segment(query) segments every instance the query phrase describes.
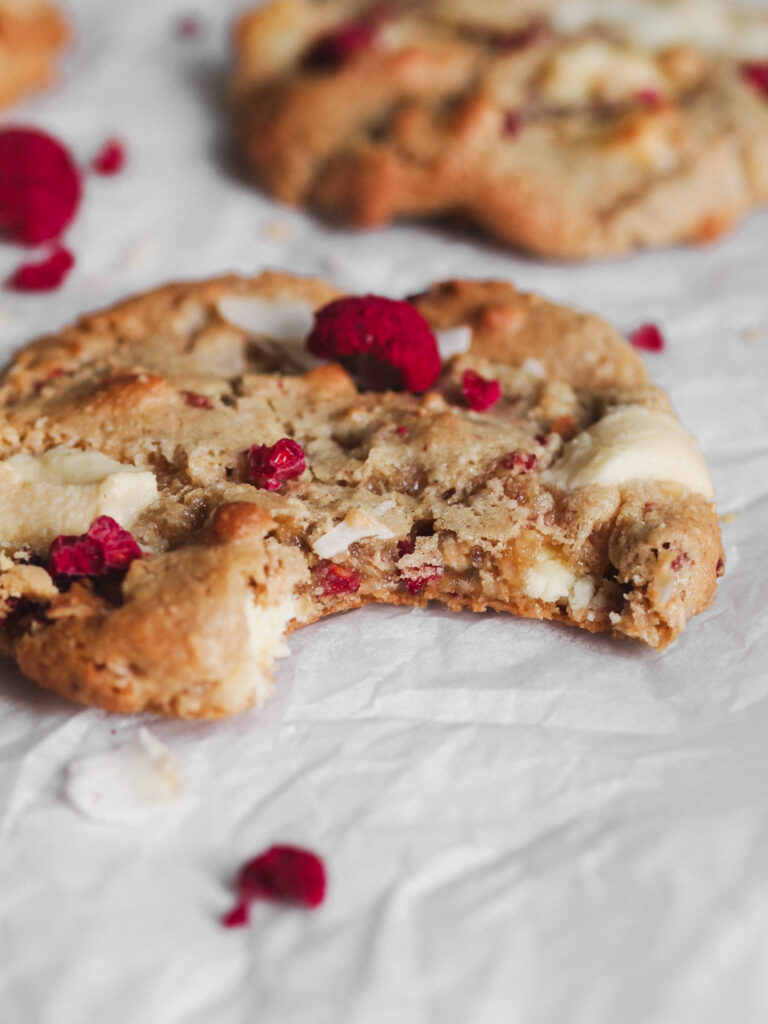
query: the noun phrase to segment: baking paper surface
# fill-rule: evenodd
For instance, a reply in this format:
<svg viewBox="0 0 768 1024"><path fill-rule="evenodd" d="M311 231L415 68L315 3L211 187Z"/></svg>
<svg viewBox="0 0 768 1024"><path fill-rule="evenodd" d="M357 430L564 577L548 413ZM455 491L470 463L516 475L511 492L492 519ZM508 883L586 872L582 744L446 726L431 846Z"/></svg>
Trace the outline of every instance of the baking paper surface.
<svg viewBox="0 0 768 1024"><path fill-rule="evenodd" d="M652 376L669 391L683 422L699 437L717 488L728 563L717 601L665 655L543 623L431 610L367 609L314 625L290 638L292 657L278 664L276 697L262 710L210 725L123 718L68 704L28 683L5 661L0 668L0 1014L3 1024L391 1024L751 1024L768 1020L768 213L758 214L717 247L652 254L589 266L562 266L517 257L487 243L412 225L364 235L329 228L268 202L238 177L228 149L223 76L226 30L234 0L196 0L206 29L199 39L179 39L175 21L191 9L176 0L76 0L78 39L60 88L3 117L52 129L86 163L112 134L126 139L130 166L117 178L88 177L84 206L68 238L79 263L63 290L39 298L0 293L2 357L24 342L128 293L173 279L275 267L326 275L347 288L402 296L448 276L496 276L606 316L624 331L654 320L668 337L667 351L646 357ZM187 779L186 799L144 825L130 828L89 823L61 799L67 763L127 740L142 723L170 747ZM250 928L226 931L217 921L232 902L231 882L241 862L278 840L309 846L326 857L329 900L313 913L256 906ZM14 246L1 246L0 277L26 256Z"/></svg>

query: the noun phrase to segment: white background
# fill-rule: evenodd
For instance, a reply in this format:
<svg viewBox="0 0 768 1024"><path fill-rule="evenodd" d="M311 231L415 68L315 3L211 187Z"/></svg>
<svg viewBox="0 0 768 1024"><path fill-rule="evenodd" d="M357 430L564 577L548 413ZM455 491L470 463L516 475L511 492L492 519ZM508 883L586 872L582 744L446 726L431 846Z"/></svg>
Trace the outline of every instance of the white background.
<svg viewBox="0 0 768 1024"><path fill-rule="evenodd" d="M4 117L51 128L86 162L108 135L120 134L130 147L130 168L117 179L89 177L85 204L68 237L79 264L64 289L44 297L0 295L2 354L84 311L169 279L275 266L325 274L348 288L404 295L444 276L499 276L604 315L625 331L649 319L662 325L669 347L647 363L703 446L716 482L729 562L716 602L665 655L542 623L432 611L369 609L312 626L291 639L293 657L278 666L276 698L263 710L211 725L151 720L151 729L172 748L188 779L187 798L146 827L122 828L89 823L60 799L64 767L74 756L106 748L135 732L138 722L68 705L34 687L4 662L0 682L0 1013L3 1024L347 1024L454 1024L755 1024L768 1018L768 538L768 214L757 215L712 249L658 253L594 266L560 266L518 258L489 245L414 226L365 235L329 229L296 212L279 210L237 177L228 151L223 89L227 21L238 4L229 0L198 2L208 28L201 40L180 40L174 23L191 9L177 0L73 1L79 36L61 87ZM243 860L279 839L308 845L325 855L330 876L329 901L315 913L258 907L251 928L227 931L217 921L232 902L231 880ZM0 277L25 254L2 246Z"/></svg>

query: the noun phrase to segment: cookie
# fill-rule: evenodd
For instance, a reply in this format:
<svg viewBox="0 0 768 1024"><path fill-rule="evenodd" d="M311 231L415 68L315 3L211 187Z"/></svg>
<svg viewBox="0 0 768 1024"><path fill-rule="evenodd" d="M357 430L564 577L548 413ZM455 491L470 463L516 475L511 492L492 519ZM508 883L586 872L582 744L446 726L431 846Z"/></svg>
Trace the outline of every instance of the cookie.
<svg viewBox="0 0 768 1024"><path fill-rule="evenodd" d="M121 712L148 710L191 718L224 716L264 699L271 690L271 662L285 651L283 634L323 616L372 602L417 605L438 601L451 610L504 611L636 639L661 650L713 599L724 561L709 474L694 440L679 424L664 393L650 383L641 358L606 322L497 282L449 281L403 303L374 297L343 297L326 282L267 272L252 280L234 277L165 287L89 317L20 351L0 380L0 477L6 499L0 512L0 605L2 646L38 684L78 701ZM385 380L400 390L377 390Z"/></svg>
<svg viewBox="0 0 768 1024"><path fill-rule="evenodd" d="M593 258L675 243L705 243L723 234L751 208L768 200L768 64L754 64L756 52L768 61L768 15L703 17L718 6L684 3L502 4L441 0L425 4L350 5L339 0L274 0L241 18L234 32L233 123L249 172L260 186L285 203L307 207L334 221L365 227L384 225L397 218L448 218L473 224L502 242L546 256L569 259ZM688 36L732 48L746 58L709 52L676 40ZM718 30L725 23L733 28L724 43ZM639 7L646 17L626 16Z"/></svg>
<svg viewBox="0 0 768 1024"><path fill-rule="evenodd" d="M62 14L53 6L41 0L0 0L0 107L5 107L23 98L29 93L49 85L54 80L56 61L69 36L69 30Z"/></svg>

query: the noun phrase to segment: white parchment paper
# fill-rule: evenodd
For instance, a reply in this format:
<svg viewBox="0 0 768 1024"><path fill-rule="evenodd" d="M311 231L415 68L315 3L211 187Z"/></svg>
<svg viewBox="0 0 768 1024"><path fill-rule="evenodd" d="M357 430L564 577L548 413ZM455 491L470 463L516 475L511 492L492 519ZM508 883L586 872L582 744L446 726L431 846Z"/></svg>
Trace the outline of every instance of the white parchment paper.
<svg viewBox="0 0 768 1024"><path fill-rule="evenodd" d="M368 609L312 626L291 639L292 658L279 664L276 696L263 711L208 725L142 719L173 750L188 780L187 799L142 827L91 824L60 799L65 766L74 757L105 749L133 734L139 722L69 705L29 684L6 662L0 668L0 1018L4 1024L341 1024L454 1024L757 1024L768 1019L768 279L768 213L756 215L727 240L710 249L658 253L592 266L561 266L515 257L489 244L410 225L368 235L332 230L259 197L232 169L222 99L226 28L234 0L76 0L78 38L61 87L3 118L48 127L66 139L84 162L114 133L127 140L131 165L119 178L89 178L85 205L69 236L78 266L63 290L41 297L0 294L2 354L87 310L168 279L275 266L332 276L342 286L400 295L446 276L498 276L605 315L624 330L651 319L663 327L669 347L647 358L655 379L668 389L684 422L699 436L716 482L729 563L716 602L665 655L546 624L435 611ZM217 919L232 903L231 881L241 862L276 840L306 844L325 855L331 880L327 905L313 913L257 907L249 929L226 931ZM191 11L203 15L206 32L199 39L178 39L175 20ZM0 278L20 261L21 250L1 246Z"/></svg>

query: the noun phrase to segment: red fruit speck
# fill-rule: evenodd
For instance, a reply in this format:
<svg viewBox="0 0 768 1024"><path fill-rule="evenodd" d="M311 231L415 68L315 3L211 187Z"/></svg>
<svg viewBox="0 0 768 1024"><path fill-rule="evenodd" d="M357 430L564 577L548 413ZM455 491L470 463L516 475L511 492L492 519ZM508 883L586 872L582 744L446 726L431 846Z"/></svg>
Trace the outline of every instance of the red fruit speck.
<svg viewBox="0 0 768 1024"><path fill-rule="evenodd" d="M246 901L241 900L236 903L234 907L224 915L221 920L224 927L231 928L245 926L249 921L249 906Z"/></svg>
<svg viewBox="0 0 768 1024"><path fill-rule="evenodd" d="M655 352L659 352L663 350L665 346L664 338L659 328L655 324L647 323L642 325L629 335L629 340L634 347L640 350Z"/></svg>
<svg viewBox="0 0 768 1024"><path fill-rule="evenodd" d="M520 134L524 123L523 116L517 111L513 110L509 110L504 112L502 123L502 135L506 138L513 138Z"/></svg>
<svg viewBox="0 0 768 1024"><path fill-rule="evenodd" d="M442 567L426 565L422 568L426 571L416 577L405 577L403 581L409 593L414 595L422 591L428 583L440 578L443 572Z"/></svg>
<svg viewBox="0 0 768 1024"><path fill-rule="evenodd" d="M73 219L81 200L81 184L79 171L67 149L56 138L35 129L21 128L7 128L0 131L0 230L14 241L31 245L36 245L58 237Z"/></svg>
<svg viewBox="0 0 768 1024"><path fill-rule="evenodd" d="M655 107L659 105L661 101L661 94L656 90L652 88L646 88L636 91L635 96L637 102L646 107Z"/></svg>
<svg viewBox="0 0 768 1024"><path fill-rule="evenodd" d="M118 139L113 138L106 141L92 162L92 168L98 174L105 176L115 175L122 171L126 164L127 156L124 144Z"/></svg>
<svg viewBox="0 0 768 1024"><path fill-rule="evenodd" d="M200 18L193 14L187 14L180 17L177 22L176 29L179 37L185 39L192 39L200 36L202 32L203 24Z"/></svg>
<svg viewBox="0 0 768 1024"><path fill-rule="evenodd" d="M192 407L209 410L213 408L213 403L210 398L197 392L182 390L181 394L186 404Z"/></svg>
<svg viewBox="0 0 768 1024"><path fill-rule="evenodd" d="M307 349L316 356L328 358L367 356L399 371L404 389L413 392L424 392L434 384L440 374L441 362L436 340L427 322L415 308L407 302L394 300L373 295L347 297L333 301L316 312L314 326L307 340Z"/></svg>
<svg viewBox="0 0 768 1024"><path fill-rule="evenodd" d="M682 569L684 565L690 562L690 556L685 552L678 552L678 553L669 566L673 572L678 572Z"/></svg>
<svg viewBox="0 0 768 1024"><path fill-rule="evenodd" d="M299 476L307 469L303 450L297 442L289 438L283 438L271 446L265 445L253 445L248 452L250 481L256 487L270 491L278 490L283 482Z"/></svg>
<svg viewBox="0 0 768 1024"><path fill-rule="evenodd" d="M51 544L47 569L51 577L65 577L102 576L111 571L126 571L133 560L142 557L142 551L132 535L109 516L101 516L92 522L87 532L81 536L58 535Z"/></svg>
<svg viewBox="0 0 768 1024"><path fill-rule="evenodd" d="M45 259L39 262L29 262L19 265L6 281L6 287L11 290L22 292L41 292L54 290L62 284L75 264L74 258L71 252L63 246L57 246Z"/></svg>
<svg viewBox="0 0 768 1024"><path fill-rule="evenodd" d="M768 96L768 61L745 62L742 66L743 72L748 82L756 89L760 92Z"/></svg>
<svg viewBox="0 0 768 1024"><path fill-rule="evenodd" d="M501 389L498 381L485 378L471 370L466 370L462 377L462 394L469 408L474 411L485 411L494 405L501 398Z"/></svg>
<svg viewBox="0 0 768 1024"><path fill-rule="evenodd" d="M323 862L314 852L290 845L273 845L263 853L246 863L240 872L239 885L242 900L249 902L258 899L275 902L296 904L312 909L323 902L326 888L326 874Z"/></svg>
<svg viewBox="0 0 768 1024"><path fill-rule="evenodd" d="M361 584L361 578L358 572L347 567L330 562L322 562L313 568L313 575L325 595L340 595L357 592Z"/></svg>
<svg viewBox="0 0 768 1024"><path fill-rule="evenodd" d="M415 549L415 543L412 539L408 538L397 542L397 548L398 554L400 558L413 553Z"/></svg>
<svg viewBox="0 0 768 1024"><path fill-rule="evenodd" d="M495 45L504 52L514 52L519 51L545 39L550 35L551 29L545 21L534 21L527 27L499 35L494 38Z"/></svg>
<svg viewBox="0 0 768 1024"><path fill-rule="evenodd" d="M503 468L517 470L521 472L527 472L535 469L538 461L536 454L520 451L514 451L505 457L502 462Z"/></svg>
<svg viewBox="0 0 768 1024"><path fill-rule="evenodd" d="M387 4L380 4L371 9L364 17L344 22L318 38L305 54L302 65L309 70L338 70L357 56L372 49L381 24L391 15Z"/></svg>

